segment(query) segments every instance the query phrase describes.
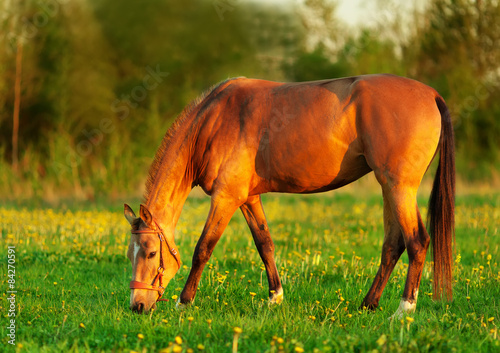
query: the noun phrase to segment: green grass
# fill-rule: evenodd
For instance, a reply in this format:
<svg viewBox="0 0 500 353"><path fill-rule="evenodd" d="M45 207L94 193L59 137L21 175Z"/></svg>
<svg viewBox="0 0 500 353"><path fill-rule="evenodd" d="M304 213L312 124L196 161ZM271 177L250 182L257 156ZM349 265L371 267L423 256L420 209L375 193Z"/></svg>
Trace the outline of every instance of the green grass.
<svg viewBox="0 0 500 353"><path fill-rule="evenodd" d="M285 300L280 306L268 306L267 301L267 279L247 226L240 212L233 217L204 272L195 303L182 312L175 309L175 300L161 303L151 315L136 315L128 310L131 267L125 255L129 237L129 228L119 205L106 209L79 211L77 207L65 211L7 206L0 208L0 221L2 252L1 337L2 350L25 352L158 352L199 352L231 352L236 338L239 352L313 352L492 352L500 350L500 250L500 195L457 197L455 266L454 302L436 302L431 299L432 279L429 262L424 269L417 310L409 319L389 321L388 317L398 308L406 275L408 257L405 252L395 269L381 299L381 307L375 312L359 311L359 306L377 270L383 236L381 196L359 198L342 194L311 196L265 196L264 205L276 248L276 257L285 293ZM209 199L188 199L177 229L176 238L184 264L165 292L164 297L171 298L179 295L188 274L192 253L208 212ZM7 343L7 244L16 245L17 327L15 348ZM235 338L234 327L242 327L242 334ZM421 203L424 210L426 198Z"/></svg>

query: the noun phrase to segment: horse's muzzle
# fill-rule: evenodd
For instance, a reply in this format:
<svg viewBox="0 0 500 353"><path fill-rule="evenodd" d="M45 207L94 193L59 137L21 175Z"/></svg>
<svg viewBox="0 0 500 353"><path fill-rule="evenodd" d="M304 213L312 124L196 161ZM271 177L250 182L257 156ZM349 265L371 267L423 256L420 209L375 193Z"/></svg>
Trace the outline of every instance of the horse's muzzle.
<svg viewBox="0 0 500 353"><path fill-rule="evenodd" d="M150 310L154 310L156 307L156 303L154 303L151 305L146 304L145 302L141 300L141 301L134 302L130 307L131 310L139 314L148 313Z"/></svg>

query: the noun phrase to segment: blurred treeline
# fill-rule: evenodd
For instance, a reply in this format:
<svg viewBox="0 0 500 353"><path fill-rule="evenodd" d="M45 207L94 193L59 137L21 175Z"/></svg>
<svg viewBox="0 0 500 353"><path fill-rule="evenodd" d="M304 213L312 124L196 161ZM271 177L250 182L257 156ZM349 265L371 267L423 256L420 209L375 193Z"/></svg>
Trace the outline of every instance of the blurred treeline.
<svg viewBox="0 0 500 353"><path fill-rule="evenodd" d="M307 0L287 6L231 0L189 0L177 1L155 0L0 0L0 190L5 197L45 198L74 197L85 198L116 197L127 194L140 195L148 167L165 131L185 105L210 86L228 77L241 76L290 81L309 80L382 72L398 74L422 81L437 89L445 98L452 111L456 129L458 170L462 178L475 180L496 177L499 171L500 101L500 6L497 0L429 0L424 9L414 9L400 1L383 1L372 21L353 29L337 15L335 1Z"/></svg>

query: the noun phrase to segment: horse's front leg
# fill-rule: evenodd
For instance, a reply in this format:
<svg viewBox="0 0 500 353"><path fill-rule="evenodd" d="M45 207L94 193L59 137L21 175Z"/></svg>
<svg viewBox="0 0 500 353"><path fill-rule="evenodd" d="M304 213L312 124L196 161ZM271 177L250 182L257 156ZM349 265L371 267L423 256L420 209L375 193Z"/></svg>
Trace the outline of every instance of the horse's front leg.
<svg viewBox="0 0 500 353"><path fill-rule="evenodd" d="M249 197L247 202L240 207L245 218L250 228L256 246L266 269L269 287L269 296L270 302L278 304L282 302L283 298L283 292L280 280L274 258L274 244L271 238L262 205L260 195Z"/></svg>
<svg viewBox="0 0 500 353"><path fill-rule="evenodd" d="M188 304L194 300L203 269L210 258L215 246L220 238L229 221L236 210L242 203L230 197L214 197L212 198L210 211L202 233L199 239L194 252L192 262L192 266L186 283L178 301L178 307Z"/></svg>

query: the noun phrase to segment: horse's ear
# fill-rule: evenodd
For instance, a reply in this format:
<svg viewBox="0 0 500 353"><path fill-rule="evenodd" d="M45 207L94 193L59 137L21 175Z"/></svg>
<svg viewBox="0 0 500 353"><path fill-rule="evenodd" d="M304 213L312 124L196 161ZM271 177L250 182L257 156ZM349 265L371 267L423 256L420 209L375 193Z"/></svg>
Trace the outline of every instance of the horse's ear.
<svg viewBox="0 0 500 353"><path fill-rule="evenodd" d="M149 228L154 229L155 227L153 226L154 222L153 223L153 218L150 212L147 208L147 207L142 204L141 203L140 210L140 217Z"/></svg>
<svg viewBox="0 0 500 353"><path fill-rule="evenodd" d="M130 224L132 226L135 219L137 218L135 214L129 205L125 204L124 205L124 215L127 220Z"/></svg>

